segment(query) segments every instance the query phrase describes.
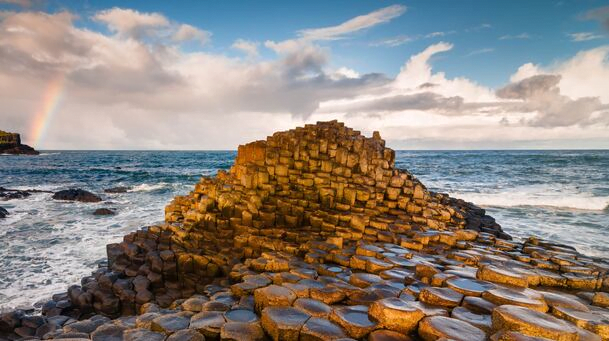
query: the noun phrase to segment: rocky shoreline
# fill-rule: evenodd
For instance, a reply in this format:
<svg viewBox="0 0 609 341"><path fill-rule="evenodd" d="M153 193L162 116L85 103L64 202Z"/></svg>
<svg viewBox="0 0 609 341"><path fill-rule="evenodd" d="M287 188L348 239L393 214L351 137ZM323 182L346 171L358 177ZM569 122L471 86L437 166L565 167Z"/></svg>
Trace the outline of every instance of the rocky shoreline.
<svg viewBox="0 0 609 341"><path fill-rule="evenodd" d="M0 315L0 340L68 338L102 340L419 340L609 340L609 263L579 254L574 248L532 237L522 242L513 241L483 209L444 194L430 192L412 174L394 167L394 154L376 132L370 139L334 120L280 133L240 147L232 170L203 178L189 195L176 197L166 208L165 225L145 227L124 237L123 243L107 245L108 263L44 305L40 315L16 310Z"/></svg>
<svg viewBox="0 0 609 341"><path fill-rule="evenodd" d="M0 130L0 154L25 155L39 155L39 152L33 148L27 145L21 143L21 139L19 134L6 132Z"/></svg>

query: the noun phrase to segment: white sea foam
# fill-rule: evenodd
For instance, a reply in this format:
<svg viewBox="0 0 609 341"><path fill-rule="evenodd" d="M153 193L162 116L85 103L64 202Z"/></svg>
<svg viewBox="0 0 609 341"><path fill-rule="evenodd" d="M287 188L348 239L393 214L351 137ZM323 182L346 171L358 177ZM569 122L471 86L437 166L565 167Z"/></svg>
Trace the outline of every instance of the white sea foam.
<svg viewBox="0 0 609 341"><path fill-rule="evenodd" d="M163 182L159 182L161 183L153 184L146 184L146 183L135 186L128 191L130 192L147 192L167 188L170 184Z"/></svg>
<svg viewBox="0 0 609 341"><path fill-rule="evenodd" d="M490 193L452 193L449 195L483 206L510 207L529 206L550 207L583 210L600 211L607 209L609 205L609 197L605 196L594 196L590 193L586 193L570 191L564 191L564 192L545 190L538 187L522 187L514 189Z"/></svg>

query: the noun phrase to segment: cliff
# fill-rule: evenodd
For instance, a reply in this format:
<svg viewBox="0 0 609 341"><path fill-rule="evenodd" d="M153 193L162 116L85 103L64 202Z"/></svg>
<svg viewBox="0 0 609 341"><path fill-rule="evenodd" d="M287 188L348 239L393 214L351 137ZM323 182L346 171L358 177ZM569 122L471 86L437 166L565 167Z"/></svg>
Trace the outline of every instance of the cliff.
<svg viewBox="0 0 609 341"><path fill-rule="evenodd" d="M6 132L0 130L0 154L12 154L19 155L17 154L30 155L37 155L40 153L31 147L27 145L21 144L21 139L19 134Z"/></svg>

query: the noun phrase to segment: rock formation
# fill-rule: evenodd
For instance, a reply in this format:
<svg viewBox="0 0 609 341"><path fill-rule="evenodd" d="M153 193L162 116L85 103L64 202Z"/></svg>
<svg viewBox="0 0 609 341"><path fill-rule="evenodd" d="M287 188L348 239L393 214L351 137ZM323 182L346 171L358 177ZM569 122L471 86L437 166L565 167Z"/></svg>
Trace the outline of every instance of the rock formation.
<svg viewBox="0 0 609 341"><path fill-rule="evenodd" d="M0 130L0 154L8 154L21 155L19 154L28 155L37 155L40 153L31 147L27 145L21 144L20 134L15 133L11 133L5 132Z"/></svg>
<svg viewBox="0 0 609 341"><path fill-rule="evenodd" d="M370 139L336 121L319 123L280 133L240 147L233 168L214 177L203 177L189 195L177 197L165 208L165 223L128 234L121 243L108 245L108 267L103 267L42 307L46 317L35 320L15 311L0 317L0 330L24 336L44 334L46 338L64 337L119 338L127 340L241 340L409 340L413 339L492 340L597 340L609 338L609 263L583 256L571 247L533 238L515 243L482 208L429 190L409 172L394 168L394 154L376 132ZM48 322L64 315L82 320L78 322Z"/></svg>
<svg viewBox="0 0 609 341"><path fill-rule="evenodd" d="M67 189L69 190L64 190L56 192L52 197L52 199L57 200L72 201L76 201L88 203L99 202L103 200L97 195L82 189Z"/></svg>

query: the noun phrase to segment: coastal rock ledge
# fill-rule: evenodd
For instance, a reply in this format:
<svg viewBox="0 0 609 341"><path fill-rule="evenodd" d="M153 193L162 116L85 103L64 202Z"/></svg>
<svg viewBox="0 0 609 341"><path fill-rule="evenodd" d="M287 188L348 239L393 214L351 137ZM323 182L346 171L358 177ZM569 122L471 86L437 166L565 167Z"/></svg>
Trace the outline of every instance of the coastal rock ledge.
<svg viewBox="0 0 609 341"><path fill-rule="evenodd" d="M141 229L124 237L121 243L107 245L108 264L44 305L41 316L29 316L18 310L0 315L0 339L35 338L80 338L98 340L394 340L609 340L609 264L604 260L585 257L571 247L532 237L523 242L513 241L483 209L444 194L431 192L409 172L395 168L395 154L375 131L370 139L334 120L276 133L266 139L239 146L235 163L229 171L219 171L215 177L203 177L190 194L176 197L165 209L165 224Z"/></svg>
<svg viewBox="0 0 609 341"><path fill-rule="evenodd" d="M39 155L39 152L27 145L21 144L21 139L19 134L15 133L11 133L0 130L0 154L26 155Z"/></svg>

